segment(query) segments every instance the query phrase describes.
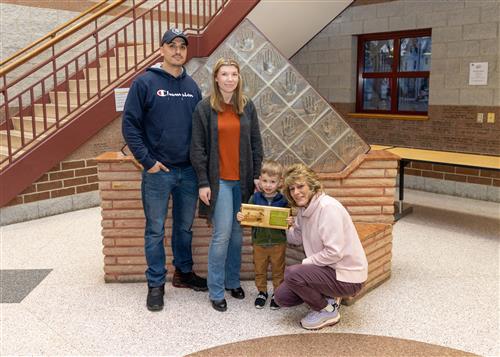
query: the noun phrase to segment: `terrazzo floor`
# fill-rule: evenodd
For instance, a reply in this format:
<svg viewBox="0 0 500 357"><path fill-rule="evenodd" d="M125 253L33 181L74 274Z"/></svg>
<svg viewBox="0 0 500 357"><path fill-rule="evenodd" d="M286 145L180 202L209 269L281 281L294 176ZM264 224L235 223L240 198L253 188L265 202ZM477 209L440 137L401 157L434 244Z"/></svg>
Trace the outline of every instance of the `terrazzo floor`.
<svg viewBox="0 0 500 357"><path fill-rule="evenodd" d="M298 322L307 311L306 307L273 311L269 309L257 310L253 307L253 281L242 282L248 297L241 301L228 297L229 310L224 314L211 309L206 294L167 286L165 310L152 314L145 307L146 284L105 284L103 280L103 261L100 230L100 208L93 208L1 227L1 269L53 269L20 303L4 303L0 304L1 320L1 355L160 355L179 356L225 344L267 336L312 333L338 333L378 335L418 341L487 356L499 356L499 259L500 205L495 203L458 198L405 189L406 201L414 206L414 212L397 222L394 228L393 271L391 279L353 305L342 307L342 319L338 325L315 332L307 332L299 327ZM263 350L252 352L265 355Z"/></svg>

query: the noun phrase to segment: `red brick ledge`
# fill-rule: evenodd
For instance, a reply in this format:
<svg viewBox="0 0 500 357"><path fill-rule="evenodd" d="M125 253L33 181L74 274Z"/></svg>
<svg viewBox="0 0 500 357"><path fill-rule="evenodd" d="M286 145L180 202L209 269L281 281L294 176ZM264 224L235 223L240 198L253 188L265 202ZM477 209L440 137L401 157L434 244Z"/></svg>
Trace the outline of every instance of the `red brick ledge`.
<svg viewBox="0 0 500 357"><path fill-rule="evenodd" d="M131 155L124 155L123 153L119 152L107 152L100 155L96 158L96 162L99 163L119 163L132 162L137 169L142 170L143 168L141 164Z"/></svg>
<svg viewBox="0 0 500 357"><path fill-rule="evenodd" d="M365 161L395 161L400 160L400 157L390 152L381 150L374 150L365 154L361 154L346 167L343 171L336 173L319 173L320 179L339 179L347 177ZM96 161L99 163L133 162L136 166L141 167L139 163L130 155L125 155L120 152L107 152L96 157Z"/></svg>
<svg viewBox="0 0 500 357"><path fill-rule="evenodd" d="M399 161L400 157L390 152L381 150L374 150L364 154L360 155L351 162L343 171L336 173L319 173L318 175L320 179L324 180L328 180L343 179L351 175L351 173L357 169L363 162L370 161ZM394 166L397 167L397 165Z"/></svg>

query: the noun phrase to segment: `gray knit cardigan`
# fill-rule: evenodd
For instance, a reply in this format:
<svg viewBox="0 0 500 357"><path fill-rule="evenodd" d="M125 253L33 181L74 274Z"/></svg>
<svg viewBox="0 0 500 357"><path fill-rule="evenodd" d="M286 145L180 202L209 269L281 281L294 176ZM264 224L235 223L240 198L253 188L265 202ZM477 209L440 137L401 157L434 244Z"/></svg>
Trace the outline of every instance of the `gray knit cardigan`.
<svg viewBox="0 0 500 357"><path fill-rule="evenodd" d="M210 187L211 191L211 200L208 209L208 215L210 219L215 205L219 189L219 155L218 132L218 114L210 107L210 96L199 102L193 114L192 136L190 154L191 162L197 174L199 188ZM259 178L263 155L262 142L258 119L254 103L249 99L240 118L240 181L242 196L242 202L247 202L254 190L254 179ZM199 215L206 215L207 207L200 201Z"/></svg>

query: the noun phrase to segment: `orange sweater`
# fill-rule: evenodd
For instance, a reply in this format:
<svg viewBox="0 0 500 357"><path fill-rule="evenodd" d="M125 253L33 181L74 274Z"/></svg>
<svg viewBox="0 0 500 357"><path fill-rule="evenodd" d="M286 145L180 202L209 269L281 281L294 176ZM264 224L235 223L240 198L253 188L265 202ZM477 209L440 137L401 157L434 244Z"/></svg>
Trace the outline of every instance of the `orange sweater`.
<svg viewBox="0 0 500 357"><path fill-rule="evenodd" d="M228 105L226 104L224 112L218 113L218 131L219 153L219 162L220 178L224 180L240 180L240 129L240 120L239 115L234 112L232 105Z"/></svg>

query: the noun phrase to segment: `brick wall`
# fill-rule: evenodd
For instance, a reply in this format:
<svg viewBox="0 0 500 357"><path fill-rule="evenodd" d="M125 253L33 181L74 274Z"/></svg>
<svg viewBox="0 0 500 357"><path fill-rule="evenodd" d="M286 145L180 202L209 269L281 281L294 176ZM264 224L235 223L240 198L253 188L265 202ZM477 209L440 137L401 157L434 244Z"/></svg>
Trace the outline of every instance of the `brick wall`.
<svg viewBox="0 0 500 357"><path fill-rule="evenodd" d="M477 113L482 113L485 118L487 113L494 113L496 118L500 118L500 106L477 106L429 105L428 120L423 121L405 120L392 120L377 118L353 118L348 114L355 112L355 103L332 103L353 128L370 144L423 148L433 150L460 152L493 155L498 155L500 146L500 123L498 119L493 123L477 123Z"/></svg>
<svg viewBox="0 0 500 357"><path fill-rule="evenodd" d="M483 124L474 122L477 109L482 113L490 112L496 113L496 118L500 117L500 107L450 106L429 106L429 120L423 121L388 120L372 118L350 118L349 113L354 112L355 103L332 103L335 107L363 139L372 144L420 148L458 152L466 152L480 154L498 155L500 144L500 121L489 124L490 130L483 129ZM500 173L494 170L467 168L451 165L443 165L413 162L408 165L405 174L414 176L427 177L447 181L452 181L490 186L500 187Z"/></svg>
<svg viewBox="0 0 500 357"><path fill-rule="evenodd" d="M108 282L144 281L146 265L143 248L145 219L143 213L140 189L141 173L129 157L125 157L119 153L106 153L97 158L98 166L99 188L101 197L104 264L104 279ZM335 197L344 204L355 222L393 224L393 208L397 160L396 156L384 151L375 151L358 157L342 173L328 174L319 174L326 192ZM196 218L193 227L193 250L194 270L205 276L207 271L207 255L211 232L205 219ZM252 248L250 242L250 229L244 229L244 241L242 253L242 279L253 279ZM170 275L173 271L170 239L164 239L167 255L167 268ZM171 236L171 222L169 217L166 223L166 238Z"/></svg>
<svg viewBox="0 0 500 357"><path fill-rule="evenodd" d="M75 194L98 190L97 164L96 159L84 159L60 162L22 192L5 206L10 206L39 201L59 197L67 196Z"/></svg>
<svg viewBox="0 0 500 357"><path fill-rule="evenodd" d="M408 175L425 177L443 180L477 184L491 186L500 187L500 171L484 169L479 169L466 167L418 162L410 162L405 168L405 174Z"/></svg>

